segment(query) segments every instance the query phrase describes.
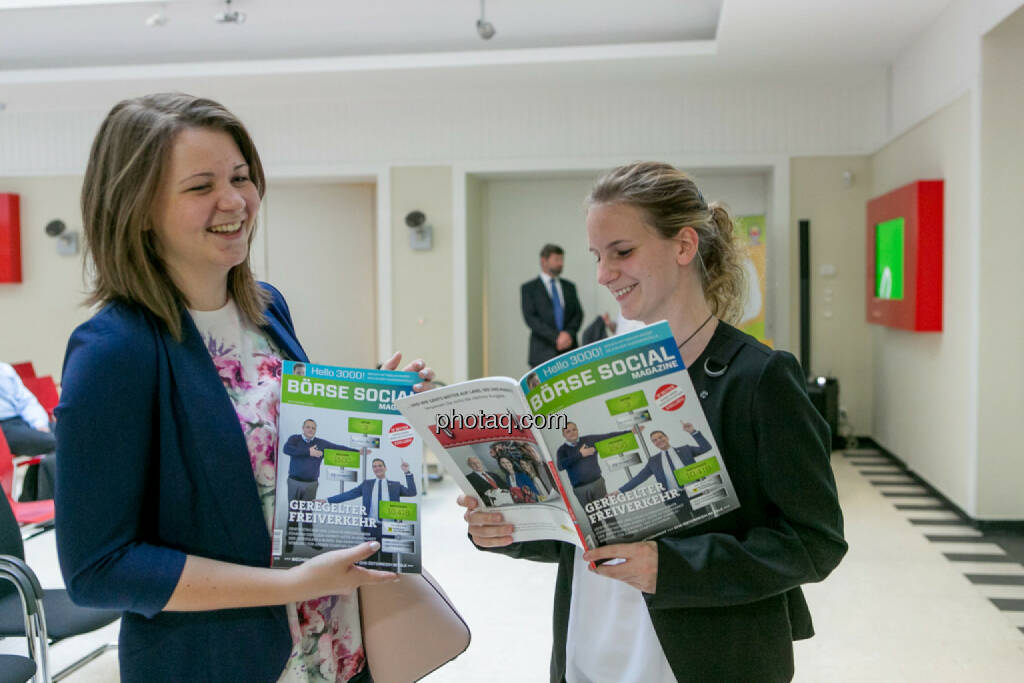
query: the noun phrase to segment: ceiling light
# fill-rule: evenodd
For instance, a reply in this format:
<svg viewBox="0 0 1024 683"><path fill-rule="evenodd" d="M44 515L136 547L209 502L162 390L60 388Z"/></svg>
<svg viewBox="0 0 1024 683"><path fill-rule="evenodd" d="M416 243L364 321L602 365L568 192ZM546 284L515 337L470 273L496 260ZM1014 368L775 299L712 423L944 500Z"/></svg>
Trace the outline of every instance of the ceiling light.
<svg viewBox="0 0 1024 683"><path fill-rule="evenodd" d="M169 19L165 13L157 12L148 17L145 21L146 25L150 27L163 27L168 23Z"/></svg>
<svg viewBox="0 0 1024 683"><path fill-rule="evenodd" d="M485 40L491 39L496 33L496 31L492 23L485 20L485 0L480 0L481 9L481 13L480 17L476 23L477 31L480 37Z"/></svg>
<svg viewBox="0 0 1024 683"><path fill-rule="evenodd" d="M214 19L217 23L226 24L243 24L246 20L246 13L231 9L232 0L225 0L225 11L214 15Z"/></svg>

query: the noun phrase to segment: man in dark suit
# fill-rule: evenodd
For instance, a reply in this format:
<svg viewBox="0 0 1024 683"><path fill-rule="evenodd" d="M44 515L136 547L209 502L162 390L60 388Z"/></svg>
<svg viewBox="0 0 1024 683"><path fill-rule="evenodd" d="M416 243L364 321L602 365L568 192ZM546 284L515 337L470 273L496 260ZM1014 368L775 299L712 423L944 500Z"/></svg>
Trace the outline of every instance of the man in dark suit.
<svg viewBox="0 0 1024 683"><path fill-rule="evenodd" d="M492 497L487 495L489 491L508 490L508 482L502 475L485 470L481 460L476 456L470 456L467 460L467 464L471 470L467 475L467 479L477 492L483 504L489 505L493 503Z"/></svg>
<svg viewBox="0 0 1024 683"><path fill-rule="evenodd" d="M316 496L320 471L325 449L331 449L355 452L356 449L333 443L316 436L317 423L312 419L308 419L303 422L302 433L290 436L281 451L290 456L289 473L287 483L289 500L315 500ZM311 522L301 522L301 529L305 542L316 551L323 548L314 542L313 527ZM293 540L298 538L298 534L292 535L296 522L289 521L285 536L285 553L293 551Z"/></svg>
<svg viewBox="0 0 1024 683"><path fill-rule="evenodd" d="M395 481L386 479L386 465L383 459L375 458L372 462L373 478L367 478L358 486L349 491L328 498L328 503L340 503L350 501L360 496L366 519L376 520L376 524L366 527L378 543L382 541L382 527L379 514L380 503L384 501L399 501L402 496L408 497L417 496L417 491L414 476L410 471L409 463L402 461L401 468L405 476L405 484ZM385 561L390 559L391 553L383 554L382 550L370 559Z"/></svg>
<svg viewBox="0 0 1024 683"><path fill-rule="evenodd" d="M661 430L652 431L650 435L651 440L658 452L651 456L647 463L640 472L613 494L631 491L653 475L659 484L667 491L680 488L674 476L674 471L696 463L695 456L705 453L711 449L711 445L703 435L690 423L684 421L683 428L696 442L697 446L672 447L666 434ZM679 510L685 518L689 516L689 506L686 502L687 498L685 494L678 499L684 503L686 507Z"/></svg>
<svg viewBox="0 0 1024 683"><path fill-rule="evenodd" d="M580 435L577 424L569 421L562 431L565 442L559 446L556 455L556 467L567 472L576 497L581 507L607 496L606 484L600 467L595 444L599 441L629 433L629 430L600 434ZM613 516L596 523L595 527L607 524L606 533L621 535L621 529Z"/></svg>
<svg viewBox="0 0 1024 683"><path fill-rule="evenodd" d="M564 252L558 245L546 244L540 252L541 275L521 285L521 306L525 321L531 331L529 345L528 364L534 367L577 346L577 335L583 319L583 312L573 283L560 277L564 262Z"/></svg>

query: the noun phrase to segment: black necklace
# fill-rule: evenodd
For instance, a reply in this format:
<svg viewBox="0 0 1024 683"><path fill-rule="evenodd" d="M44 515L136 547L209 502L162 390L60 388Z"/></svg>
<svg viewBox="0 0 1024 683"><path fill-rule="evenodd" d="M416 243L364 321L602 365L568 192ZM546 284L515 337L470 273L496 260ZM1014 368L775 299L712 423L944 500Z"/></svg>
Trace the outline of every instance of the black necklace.
<svg viewBox="0 0 1024 683"><path fill-rule="evenodd" d="M680 349L703 329L714 316L712 312L697 329L690 335L688 337L678 344L678 348Z"/></svg>

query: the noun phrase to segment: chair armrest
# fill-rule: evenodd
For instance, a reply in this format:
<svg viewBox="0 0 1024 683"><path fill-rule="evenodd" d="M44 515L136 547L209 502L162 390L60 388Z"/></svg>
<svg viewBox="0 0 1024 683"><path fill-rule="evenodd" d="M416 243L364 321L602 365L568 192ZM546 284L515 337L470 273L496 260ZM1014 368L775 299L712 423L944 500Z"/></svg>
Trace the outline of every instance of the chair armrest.
<svg viewBox="0 0 1024 683"><path fill-rule="evenodd" d="M0 555L0 579L5 579L12 582L22 596L28 613L33 615L36 610L36 603L43 598L43 590L35 574L22 559L9 555Z"/></svg>

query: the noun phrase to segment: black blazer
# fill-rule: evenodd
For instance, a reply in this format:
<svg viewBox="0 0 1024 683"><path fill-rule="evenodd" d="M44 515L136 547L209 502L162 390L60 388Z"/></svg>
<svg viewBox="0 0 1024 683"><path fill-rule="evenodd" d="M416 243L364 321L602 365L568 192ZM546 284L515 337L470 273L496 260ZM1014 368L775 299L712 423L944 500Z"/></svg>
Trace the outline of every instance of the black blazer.
<svg viewBox="0 0 1024 683"><path fill-rule="evenodd" d="M727 683L769 683L790 681L794 673L792 641L813 636L812 620L799 584L820 581L832 571L846 552L841 511L831 466L828 428L807 397L803 372L792 354L772 350L727 324L720 323L708 347L688 370L740 501L740 507L712 521L658 538L658 580L655 594L644 594L653 626L672 670L679 681ZM554 608L554 641L551 665L551 682L563 681L575 545L552 541L536 541L495 549L515 557L559 563Z"/></svg>
<svg viewBox="0 0 1024 683"><path fill-rule="evenodd" d="M556 329L552 300L542 280L539 276L521 285L521 306L524 319L531 331L529 343L528 363L532 368L565 352L556 350L556 340L560 330ZM572 338L571 348L577 348L577 335L583 319L583 313L573 282L559 278L565 302L563 302L564 320L563 328Z"/></svg>

